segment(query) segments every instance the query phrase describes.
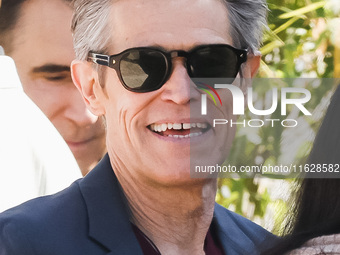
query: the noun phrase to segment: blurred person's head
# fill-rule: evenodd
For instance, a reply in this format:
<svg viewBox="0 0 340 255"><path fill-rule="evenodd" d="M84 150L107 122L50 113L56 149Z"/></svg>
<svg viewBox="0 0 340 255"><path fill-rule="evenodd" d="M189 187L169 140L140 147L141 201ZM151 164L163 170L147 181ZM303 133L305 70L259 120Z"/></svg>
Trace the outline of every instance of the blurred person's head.
<svg viewBox="0 0 340 255"><path fill-rule="evenodd" d="M70 71L70 65L74 57L71 31L70 31L72 12L70 0L3 0L0 10L0 44L4 47L6 54L13 58L17 66L18 72L25 92L40 108L60 132L72 151L84 175L96 165L106 151L104 126L101 119L90 113L86 108L81 96L72 82Z"/></svg>

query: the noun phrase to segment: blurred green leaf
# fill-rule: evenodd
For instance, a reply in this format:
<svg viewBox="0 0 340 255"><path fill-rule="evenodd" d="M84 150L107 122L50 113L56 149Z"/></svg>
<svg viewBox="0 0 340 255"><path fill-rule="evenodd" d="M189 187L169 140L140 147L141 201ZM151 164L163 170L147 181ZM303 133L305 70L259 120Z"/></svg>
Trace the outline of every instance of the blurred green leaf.
<svg viewBox="0 0 340 255"><path fill-rule="evenodd" d="M326 5L326 1L321 1L316 3L310 4L302 8L286 13L283 14L278 17L281 19L286 19L291 18L296 16L300 16L301 17L302 15L312 11L314 11L325 6Z"/></svg>

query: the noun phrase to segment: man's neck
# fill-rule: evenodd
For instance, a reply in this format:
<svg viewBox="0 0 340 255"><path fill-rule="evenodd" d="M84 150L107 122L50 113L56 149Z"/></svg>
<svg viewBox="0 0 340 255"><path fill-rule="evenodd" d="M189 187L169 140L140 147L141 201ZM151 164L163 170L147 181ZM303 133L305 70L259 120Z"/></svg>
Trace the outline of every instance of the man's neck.
<svg viewBox="0 0 340 255"><path fill-rule="evenodd" d="M214 203L216 191L216 180L212 179L206 180L196 184L179 186L170 186L164 187L160 185L149 185L137 178L126 180L117 176L127 198L131 213L131 221L153 241L162 254L204 254L204 241L210 226L212 220L214 209Z"/></svg>

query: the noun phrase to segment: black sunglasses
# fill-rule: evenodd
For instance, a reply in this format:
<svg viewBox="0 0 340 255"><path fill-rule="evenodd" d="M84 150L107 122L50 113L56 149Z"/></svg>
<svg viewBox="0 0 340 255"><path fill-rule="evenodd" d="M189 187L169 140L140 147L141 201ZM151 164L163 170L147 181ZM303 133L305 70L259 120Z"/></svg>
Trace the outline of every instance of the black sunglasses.
<svg viewBox="0 0 340 255"><path fill-rule="evenodd" d="M188 74L191 78L228 78L234 80L238 74L241 64L247 60L247 50L241 49L237 49L229 45L223 44L213 44L209 45L201 45L194 48L187 52L181 50L177 50L166 52L157 48L149 47L141 47L128 49L118 54L110 56L91 52L88 55L88 61L89 61L115 69L122 84L129 91L141 93L153 91L162 87L170 77L172 70L172 58L178 57L182 57L186 58L186 67Z"/></svg>

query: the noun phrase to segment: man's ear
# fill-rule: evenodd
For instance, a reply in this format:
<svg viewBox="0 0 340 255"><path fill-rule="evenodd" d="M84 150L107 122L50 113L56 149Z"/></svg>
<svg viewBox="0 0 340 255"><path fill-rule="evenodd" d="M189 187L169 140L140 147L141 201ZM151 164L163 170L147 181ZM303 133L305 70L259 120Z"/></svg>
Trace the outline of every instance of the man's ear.
<svg viewBox="0 0 340 255"><path fill-rule="evenodd" d="M244 104L245 108L247 107L248 97L248 88L251 88L252 86L252 78L254 78L255 77L260 66L261 58L261 54L260 52L256 52L255 54L252 53L247 56L247 61L245 64L245 65L242 70L243 72L243 78L247 78L243 81L245 84L245 86L242 86L244 95Z"/></svg>
<svg viewBox="0 0 340 255"><path fill-rule="evenodd" d="M250 78L254 78L257 73L260 66L261 58L261 53L257 52L256 54L249 54L247 60L246 64L250 75Z"/></svg>
<svg viewBox="0 0 340 255"><path fill-rule="evenodd" d="M71 62L71 74L73 82L80 92L84 100L87 107L94 115L101 116L105 114L105 109L100 99L100 95L98 95L100 91L102 92L98 79L98 73L92 68L91 63L83 61L75 60ZM99 92L98 90L99 87Z"/></svg>

